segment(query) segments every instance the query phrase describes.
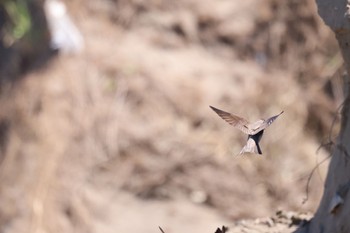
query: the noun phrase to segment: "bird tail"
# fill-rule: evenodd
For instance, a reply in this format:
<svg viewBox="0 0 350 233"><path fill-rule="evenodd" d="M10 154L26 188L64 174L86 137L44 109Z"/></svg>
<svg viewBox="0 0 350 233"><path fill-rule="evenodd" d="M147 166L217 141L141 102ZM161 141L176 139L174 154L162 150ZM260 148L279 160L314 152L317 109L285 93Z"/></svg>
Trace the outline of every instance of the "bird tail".
<svg viewBox="0 0 350 233"><path fill-rule="evenodd" d="M262 152L258 143L257 143L251 138L249 138L246 145L244 146L240 152L240 155L246 153L246 152L249 153L262 154Z"/></svg>

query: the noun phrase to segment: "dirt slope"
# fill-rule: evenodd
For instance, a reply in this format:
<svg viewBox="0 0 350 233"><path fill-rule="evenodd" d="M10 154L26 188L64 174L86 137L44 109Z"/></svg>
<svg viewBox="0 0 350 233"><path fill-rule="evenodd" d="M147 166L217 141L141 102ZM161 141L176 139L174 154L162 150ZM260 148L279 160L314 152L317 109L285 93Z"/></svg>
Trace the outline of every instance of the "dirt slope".
<svg viewBox="0 0 350 233"><path fill-rule="evenodd" d="M18 85L10 98L0 100L10 106L2 114L3 119L9 119L11 127L6 153L1 164L1 232L158 232L158 226L163 226L166 232L213 232L219 226L228 224L234 233L233 221L248 218L271 216L279 209L298 211L314 211L319 200L327 163L323 164L311 179L309 191L312 198L302 205L308 175L316 164L328 154L325 150L316 151L329 129L339 100L323 90L340 66L333 42L317 18L312 1L297 3L266 1L245 1L242 5L232 1L77 1L68 2L68 8L85 38L85 52L74 56L64 55L58 57L44 69L28 74ZM245 142L245 136L225 123L210 110L209 104L254 120L284 111L283 115L266 131L261 143L263 156L250 155L236 156ZM320 42L329 45L326 50Z"/></svg>

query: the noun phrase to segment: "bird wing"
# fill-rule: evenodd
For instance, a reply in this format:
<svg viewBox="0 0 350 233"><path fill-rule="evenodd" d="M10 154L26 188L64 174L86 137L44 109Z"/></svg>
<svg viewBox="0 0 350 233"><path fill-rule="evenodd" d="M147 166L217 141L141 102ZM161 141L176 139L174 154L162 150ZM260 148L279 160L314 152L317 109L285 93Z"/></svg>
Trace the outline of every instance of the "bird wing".
<svg viewBox="0 0 350 233"><path fill-rule="evenodd" d="M214 111L224 120L233 126L237 128L243 132L250 135L251 131L248 126L249 124L249 122L245 119L227 112L221 110L211 106L209 107Z"/></svg>
<svg viewBox="0 0 350 233"><path fill-rule="evenodd" d="M251 126L247 128L250 128L251 130L251 134L254 135L263 130L273 123L284 111L282 111L282 112L265 120L262 120L261 124L259 121L258 121L252 124L251 125ZM256 124L257 123L258 123L260 124ZM252 127L253 126L255 127Z"/></svg>

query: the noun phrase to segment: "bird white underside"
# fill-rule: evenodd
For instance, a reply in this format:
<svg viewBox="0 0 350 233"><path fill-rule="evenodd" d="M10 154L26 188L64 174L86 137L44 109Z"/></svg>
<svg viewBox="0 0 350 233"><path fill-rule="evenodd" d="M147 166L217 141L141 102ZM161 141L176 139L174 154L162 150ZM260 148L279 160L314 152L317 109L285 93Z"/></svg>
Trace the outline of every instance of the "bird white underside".
<svg viewBox="0 0 350 233"><path fill-rule="evenodd" d="M255 142L252 138L249 138L247 141L246 145L243 147L239 154L242 155L240 154L247 153L253 153L258 154L258 150Z"/></svg>

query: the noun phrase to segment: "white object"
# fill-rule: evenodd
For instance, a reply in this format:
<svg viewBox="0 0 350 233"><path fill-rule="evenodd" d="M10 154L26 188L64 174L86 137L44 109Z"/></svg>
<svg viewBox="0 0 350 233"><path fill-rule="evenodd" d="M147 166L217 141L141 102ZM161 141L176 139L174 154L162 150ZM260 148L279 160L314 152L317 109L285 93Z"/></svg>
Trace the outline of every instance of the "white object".
<svg viewBox="0 0 350 233"><path fill-rule="evenodd" d="M84 48L84 40L81 34L70 18L67 12L65 4L59 0L45 0L44 7L46 16L51 34L51 48L59 50L65 53L77 53L81 52Z"/></svg>

